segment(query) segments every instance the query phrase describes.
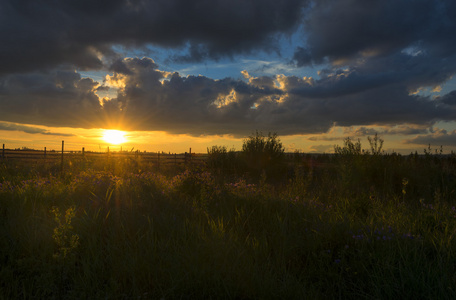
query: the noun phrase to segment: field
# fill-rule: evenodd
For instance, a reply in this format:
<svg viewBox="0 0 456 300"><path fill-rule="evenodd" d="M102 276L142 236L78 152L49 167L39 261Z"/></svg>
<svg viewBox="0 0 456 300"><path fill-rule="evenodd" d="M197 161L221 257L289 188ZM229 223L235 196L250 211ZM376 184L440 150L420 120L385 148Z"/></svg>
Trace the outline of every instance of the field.
<svg viewBox="0 0 456 300"><path fill-rule="evenodd" d="M163 166L134 157L67 158L62 173L60 161L26 161L6 159L0 160L0 298L7 299L229 299L451 299L456 297L456 156L426 153L406 156L339 151L336 155L315 156L296 154L274 169L258 168L227 159L231 153L212 151L206 164L183 164Z"/></svg>

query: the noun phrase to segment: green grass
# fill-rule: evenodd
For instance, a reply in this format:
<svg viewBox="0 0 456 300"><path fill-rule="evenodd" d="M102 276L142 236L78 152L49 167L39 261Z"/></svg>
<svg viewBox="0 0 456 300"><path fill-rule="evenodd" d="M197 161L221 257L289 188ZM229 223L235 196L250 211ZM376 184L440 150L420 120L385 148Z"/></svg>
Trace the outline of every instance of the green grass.
<svg viewBox="0 0 456 300"><path fill-rule="evenodd" d="M296 160L282 179L252 178L200 169L154 171L153 167L131 162L75 162L61 175L50 166L18 166L8 162L0 163L0 297L4 299L180 299L184 298L263 299L417 299L450 299L456 297L456 226L454 157L432 156L323 156L322 161Z"/></svg>

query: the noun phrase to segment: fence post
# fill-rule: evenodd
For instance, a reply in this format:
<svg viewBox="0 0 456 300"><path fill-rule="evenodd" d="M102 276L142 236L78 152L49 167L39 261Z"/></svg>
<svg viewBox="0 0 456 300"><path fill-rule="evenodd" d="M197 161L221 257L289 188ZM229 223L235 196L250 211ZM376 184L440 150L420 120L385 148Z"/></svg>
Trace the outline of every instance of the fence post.
<svg viewBox="0 0 456 300"><path fill-rule="evenodd" d="M46 158L47 151L45 150L47 150L45 146L44 148L44 156L45 160Z"/></svg>
<svg viewBox="0 0 456 300"><path fill-rule="evenodd" d="M62 145L61 160L61 171L63 174L63 170L64 156L64 142L62 139Z"/></svg>
<svg viewBox="0 0 456 300"><path fill-rule="evenodd" d="M177 166L177 153L175 153L174 156L174 165Z"/></svg>
<svg viewBox="0 0 456 300"><path fill-rule="evenodd" d="M3 144L2 157L3 158L5 158L5 144Z"/></svg>
<svg viewBox="0 0 456 300"><path fill-rule="evenodd" d="M82 147L82 155L84 158L85 154L85 149L86 148Z"/></svg>
<svg viewBox="0 0 456 300"><path fill-rule="evenodd" d="M158 150L157 155L157 167L159 171L160 169L160 153Z"/></svg>

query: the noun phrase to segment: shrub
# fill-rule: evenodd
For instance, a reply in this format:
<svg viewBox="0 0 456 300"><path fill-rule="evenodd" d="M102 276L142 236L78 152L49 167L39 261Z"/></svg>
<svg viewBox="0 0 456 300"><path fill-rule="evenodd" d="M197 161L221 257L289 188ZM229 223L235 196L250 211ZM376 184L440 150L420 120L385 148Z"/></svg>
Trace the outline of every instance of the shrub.
<svg viewBox="0 0 456 300"><path fill-rule="evenodd" d="M264 173L269 177L276 177L282 175L282 171L284 171L285 150L277 134L278 133L268 133L267 138L260 132L256 131L256 133L244 140L242 148L242 154L248 171L254 176L258 176Z"/></svg>
<svg viewBox="0 0 456 300"><path fill-rule="evenodd" d="M235 149L230 149L228 152L226 146L219 146L215 145L210 148L207 148L208 157L207 162L207 166L213 171L219 174L224 173L232 174L236 172L237 166L237 161Z"/></svg>
<svg viewBox="0 0 456 300"><path fill-rule="evenodd" d="M360 155L362 154L361 143L359 138L357 142L352 142L352 141L348 136L344 141L344 145L345 146L341 147L337 145L334 147L334 151L336 155L343 156L355 156Z"/></svg>
<svg viewBox="0 0 456 300"><path fill-rule="evenodd" d="M336 145L334 148L336 165L338 171L339 187L339 192L348 193L348 195L359 193L365 186L365 161L366 157L362 154L366 154L366 152L362 150L362 146L359 139L354 143L348 136L344 141L344 145L340 146Z"/></svg>
<svg viewBox="0 0 456 300"><path fill-rule="evenodd" d="M371 154L374 155L381 155L382 153L382 151L384 140L378 137L377 133L375 133L375 135L372 139L369 135L367 138L369 142L371 150Z"/></svg>

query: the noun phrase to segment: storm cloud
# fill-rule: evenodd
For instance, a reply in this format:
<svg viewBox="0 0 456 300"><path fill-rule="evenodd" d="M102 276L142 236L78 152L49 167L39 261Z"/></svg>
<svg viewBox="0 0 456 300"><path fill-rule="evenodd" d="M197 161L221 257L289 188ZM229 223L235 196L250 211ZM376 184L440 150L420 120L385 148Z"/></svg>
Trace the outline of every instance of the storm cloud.
<svg viewBox="0 0 456 300"><path fill-rule="evenodd" d="M0 120L14 123L87 128L120 128L132 130L157 130L196 136L225 134L244 136L253 130L272 131L284 135L328 132L333 126L384 126L386 133L394 133L393 127L426 130L438 122L456 120L455 91L447 91L435 97L419 92L425 88L438 90L456 74L456 2L449 0L372 0L337 0L314 1L308 0L196 1L178 0L156 1L117 0L111 1L24 1L2 0L0 4ZM186 76L159 65L149 47L157 47L174 63L212 63L225 59L238 60L244 55L275 53L279 57L289 52L292 57L282 57L289 67L302 72L302 76L276 74L255 76L244 70L237 78L227 77L216 79L195 74ZM106 72L107 77L97 80L80 74L97 70ZM294 41L292 51L284 52L283 37L292 37ZM136 50L146 53L145 57L126 56L124 52ZM318 68L318 77L305 74L309 67Z"/></svg>
<svg viewBox="0 0 456 300"><path fill-rule="evenodd" d="M88 78L81 78L80 74L70 71L61 71L23 75L10 75L0 82L0 119L8 121L42 125L92 128L122 127L133 130L156 130L193 135L230 134L242 136L249 133L254 128L266 131L275 131L281 134L319 133L328 131L333 125L348 126L355 125L432 124L438 120L454 120L455 110L427 97L410 94L405 91L402 85L378 86L341 93L340 87L351 85L352 78L350 74L327 75L324 79L314 80L289 76L280 76L255 78L247 74L248 81L228 78L217 80L202 76L184 76L159 70L159 66L151 58L125 58L112 64L113 75L106 78L105 82L100 83ZM98 90L105 90L110 86L117 86L117 97L100 99L96 94Z"/></svg>
<svg viewBox="0 0 456 300"><path fill-rule="evenodd" d="M307 0L290 0L286 1L264 0L247 1L239 0L222 0L212 1L202 0L190 1L186 0L142 1L133 0L93 1L1 0L0 5L0 35L3 46L0 50L0 73L20 72L53 67L63 64L71 64L83 69L101 69L106 59L115 59L118 55L112 46L117 45L128 47L145 46L149 44L169 48L189 47L189 54L173 57L177 60L200 61L207 58L215 59L225 56L252 52L256 50L277 51L276 35L290 33L299 23Z"/></svg>
<svg viewBox="0 0 456 300"><path fill-rule="evenodd" d="M451 0L418 0L411 2L407 0L375 0L371 1L355 0L327 0L323 1L315 1L312 9L308 10L304 20L306 32L306 43L295 51L295 58L298 64L321 63L328 60L336 64L346 64L359 59L365 59L371 57L382 57L396 54L406 49L417 52L426 53L433 57L448 57L454 55L456 44L453 33L456 28L456 3Z"/></svg>

